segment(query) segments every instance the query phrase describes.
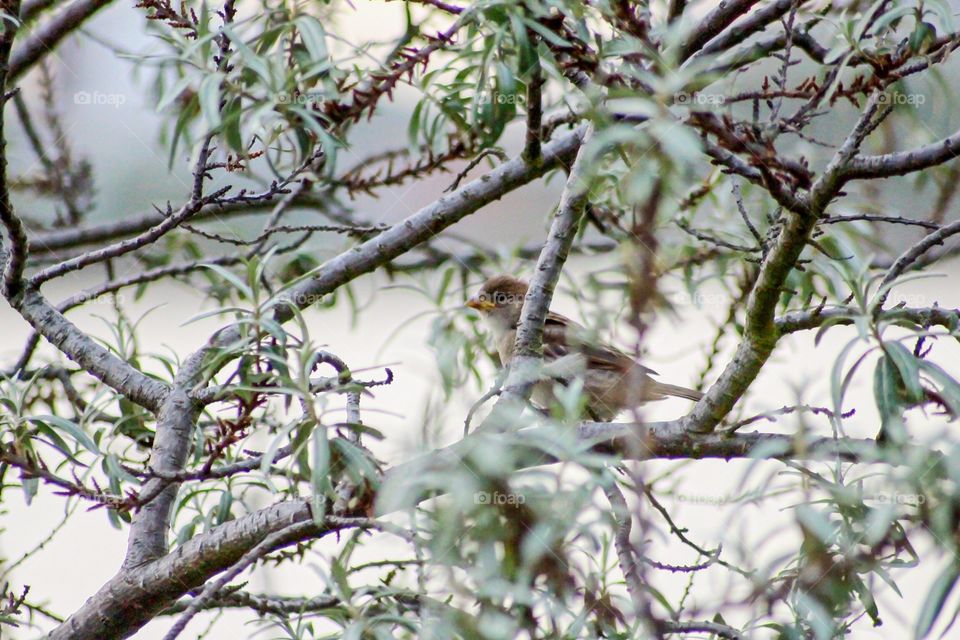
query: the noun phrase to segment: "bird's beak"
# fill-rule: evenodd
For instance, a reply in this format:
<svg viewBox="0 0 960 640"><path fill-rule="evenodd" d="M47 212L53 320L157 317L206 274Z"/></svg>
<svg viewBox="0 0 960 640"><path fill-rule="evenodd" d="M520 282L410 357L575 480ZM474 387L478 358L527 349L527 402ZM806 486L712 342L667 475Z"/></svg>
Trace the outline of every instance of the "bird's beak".
<svg viewBox="0 0 960 640"><path fill-rule="evenodd" d="M480 311L489 311L495 308L495 303L487 300L481 300L476 297L471 297L466 303L466 307Z"/></svg>

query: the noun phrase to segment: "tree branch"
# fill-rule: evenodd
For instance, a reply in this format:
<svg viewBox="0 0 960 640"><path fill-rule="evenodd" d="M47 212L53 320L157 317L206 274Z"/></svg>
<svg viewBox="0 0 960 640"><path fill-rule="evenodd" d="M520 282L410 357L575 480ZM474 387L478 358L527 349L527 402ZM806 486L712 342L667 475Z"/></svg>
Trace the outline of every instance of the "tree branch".
<svg viewBox="0 0 960 640"><path fill-rule="evenodd" d="M50 633L49 640L96 640L128 637L179 598L238 562L244 555L270 535L312 518L308 501L285 501L219 526L184 543L176 551L154 561L119 572L62 625ZM768 459L793 459L895 463L873 439L825 438L806 439L779 434L751 433L692 435L677 421L639 425L628 423L584 423L578 427L578 437L596 453L623 455L624 459L718 459L751 458L760 451ZM424 484L460 467L469 453L486 442L502 447L501 435L491 432L477 432L457 443L394 467L387 474L383 483L396 483L394 491L412 491L418 501L438 496L437 487ZM542 444L550 430L534 428L516 432L521 441L517 449L518 468L542 466L562 461L544 451ZM328 519L325 525L300 529L300 539L311 538L346 527L359 526L368 519ZM379 496L382 514L397 508L391 502L392 493ZM927 456L941 456L923 447ZM277 544L289 544L296 541L285 539ZM905 453L899 447L897 459Z"/></svg>
<svg viewBox="0 0 960 640"><path fill-rule="evenodd" d="M853 307L832 307L825 309L816 309L790 312L774 319L776 326L781 335L818 328L829 322L838 325L852 325L855 317L862 315L862 311ZM960 324L960 310L935 307L915 308L903 307L882 311L876 318L889 321L904 320L912 322L921 327L941 326L955 332Z"/></svg>
<svg viewBox="0 0 960 640"><path fill-rule="evenodd" d="M694 56L695 60L701 57L718 53L742 43L751 36L763 30L771 23L779 19L789 11L794 4L801 5L808 0L776 0L762 7L718 36L714 38Z"/></svg>
<svg viewBox="0 0 960 640"><path fill-rule="evenodd" d="M35 63L48 54L66 37L76 30L99 10L111 4L112 0L76 0L48 21L34 29L24 43L17 47L9 61L9 76L11 80L16 80L32 67Z"/></svg>
<svg viewBox="0 0 960 640"><path fill-rule="evenodd" d="M930 249L943 243L947 238L960 233L960 221L955 221L936 230L926 236L903 252L888 269L880 283L879 288L874 300L871 304L871 310L878 311L882 308L887 299L891 287L895 280L917 260Z"/></svg>
<svg viewBox="0 0 960 640"><path fill-rule="evenodd" d="M19 25L13 17L19 14L20 6L19 0L13 0L3 6L4 17L0 34L0 221L7 233L9 248L5 248L0 238L0 262L3 268L2 294L11 300L20 296L23 285L23 271L27 260L28 244L25 228L20 218L14 211L11 203L7 175L8 165L4 110L7 103L14 94L7 94L7 86L12 83L12 76L8 65L13 42L18 30Z"/></svg>
<svg viewBox="0 0 960 640"><path fill-rule="evenodd" d="M15 308L26 321L40 334L83 369L135 403L151 411L157 411L169 388L166 384L144 374L92 339L68 320L37 291L29 288L16 303Z"/></svg>
<svg viewBox="0 0 960 640"><path fill-rule="evenodd" d="M785 210L783 226L775 242L765 254L747 302L743 337L734 356L715 383L682 421L687 429L703 433L712 431L729 412L753 381L773 351L780 334L775 323L775 313L784 283L796 264L823 212L844 184L843 172L853 160L864 138L872 131L873 117L878 108L879 94L875 92L855 125L822 174L811 187L808 195L798 195L800 208Z"/></svg>
<svg viewBox="0 0 960 640"><path fill-rule="evenodd" d="M960 130L948 137L912 150L872 156L861 156L851 161L842 173L845 180L873 178L880 178L904 175L938 165L956 158L960 152Z"/></svg>
<svg viewBox="0 0 960 640"><path fill-rule="evenodd" d="M719 34L739 17L748 12L758 0L728 0L722 2L699 22L697 27L686 39L680 47L677 59L681 62L687 59L699 50L708 42Z"/></svg>
<svg viewBox="0 0 960 640"><path fill-rule="evenodd" d="M268 535L312 518L308 504L304 501L285 501L221 525L184 543L176 551L148 564L123 570L109 581L77 611L49 634L49 640L101 640L105 638L127 638L177 599L235 563ZM318 535L326 529L318 527L304 535Z"/></svg>
<svg viewBox="0 0 960 640"><path fill-rule="evenodd" d="M410 249L432 238L451 225L511 191L540 177L549 171L568 162L580 146L586 127L582 126L573 132L544 146L540 162L528 163L521 158L516 158L500 165L488 173L433 202L377 236L329 260L318 269L317 275L305 281L282 296L276 306L276 317L283 322L292 316L289 305L303 308L359 276L389 263Z"/></svg>
<svg viewBox="0 0 960 640"><path fill-rule="evenodd" d="M584 132L583 140L569 173L559 204L544 245L539 255L536 267L536 274L531 281L524 301L516 334L514 353L500 396L485 424L495 424L505 416L504 411L511 404L515 406L526 400L535 381L542 358L541 354L543 327L557 282L570 250L586 205L589 188L586 161L588 143L594 127L590 124Z"/></svg>
<svg viewBox="0 0 960 640"><path fill-rule="evenodd" d="M142 214L124 215L114 221L107 223L85 227L68 228L41 232L31 236L31 245L34 255L54 252L60 250L117 239L146 231L164 221L166 217L156 210ZM218 220L241 215L256 214L263 210L273 207L274 203L266 201L259 201L251 203L242 203L223 206L214 204L205 205L192 217L192 221L197 222L212 219ZM304 193L295 197L289 206L300 206L321 212L329 207L329 199L326 194Z"/></svg>

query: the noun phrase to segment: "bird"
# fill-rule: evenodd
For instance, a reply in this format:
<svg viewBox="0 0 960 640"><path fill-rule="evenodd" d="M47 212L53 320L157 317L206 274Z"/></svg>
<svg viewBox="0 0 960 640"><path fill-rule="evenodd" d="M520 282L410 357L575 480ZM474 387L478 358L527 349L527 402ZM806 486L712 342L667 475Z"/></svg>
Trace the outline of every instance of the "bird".
<svg viewBox="0 0 960 640"><path fill-rule="evenodd" d="M651 376L658 373L640 364L624 352L610 345L591 341L584 327L557 313L550 311L545 319L543 337L544 378L535 384L531 396L532 402L545 409L551 407L555 382L565 385L581 378L586 399L586 414L596 421L611 421L622 411L671 396L697 401L703 396L699 391L654 380ZM508 366L513 356L517 328L529 283L510 275L497 275L485 281L475 295L467 299L466 306L480 313L503 367Z"/></svg>

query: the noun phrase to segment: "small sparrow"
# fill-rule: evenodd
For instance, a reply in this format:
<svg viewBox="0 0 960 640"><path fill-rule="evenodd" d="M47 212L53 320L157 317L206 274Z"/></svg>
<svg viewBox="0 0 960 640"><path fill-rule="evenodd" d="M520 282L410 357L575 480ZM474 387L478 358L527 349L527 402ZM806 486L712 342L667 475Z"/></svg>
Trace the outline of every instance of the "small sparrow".
<svg viewBox="0 0 960 640"><path fill-rule="evenodd" d="M610 421L621 411L672 395L697 401L703 396L695 390L656 381L649 376L657 373L635 362L631 357L612 346L587 342L585 329L562 315L549 311L545 321L543 336L543 350L545 379L535 385L530 398L538 405L549 408L553 395L553 388L556 381L566 384L575 379L582 379L587 399L587 414L596 421ZM508 275L500 275L488 279L466 305L480 313L490 333L502 364L506 366L512 359L522 307L528 287L527 283Z"/></svg>

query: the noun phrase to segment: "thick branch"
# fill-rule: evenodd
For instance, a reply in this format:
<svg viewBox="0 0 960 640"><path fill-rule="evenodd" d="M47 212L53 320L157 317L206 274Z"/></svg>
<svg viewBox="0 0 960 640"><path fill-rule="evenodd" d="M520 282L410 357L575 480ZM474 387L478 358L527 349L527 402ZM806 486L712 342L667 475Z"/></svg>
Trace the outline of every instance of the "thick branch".
<svg viewBox="0 0 960 640"><path fill-rule="evenodd" d="M50 634L50 640L100 640L104 638L126 638L179 598L238 562L247 552L272 534L312 518L308 503L304 501L287 501L266 508L197 536L166 556L140 567L132 567L113 578L64 623ZM819 438L804 440L785 435L760 433L696 436L686 431L678 421L647 424L642 430L637 424L585 423L579 427L579 438L590 442L595 452L621 455L626 459L718 459L749 458L760 449L768 459L840 459L851 462L883 462L888 458L874 440ZM418 492L418 500L436 497L438 488L422 486L429 478L443 477L429 472L448 473L461 467L463 458L486 442L502 447L501 435L490 432L477 432L462 441L395 467L388 473L385 482L399 483ZM535 428L519 431L517 436L530 443L529 448L517 447L518 468L540 466L559 462L557 458L545 453L542 446L546 430ZM328 518L326 525L302 530L299 539L307 539L347 526L356 526L351 521ZM381 510L386 511L396 507L381 500ZM281 544L291 544L297 540L285 540ZM926 449L927 455L940 456Z"/></svg>
<svg viewBox="0 0 960 640"><path fill-rule="evenodd" d="M879 94L874 93L855 126L805 197L801 196L798 208L785 210L783 226L774 244L766 253L747 301L743 337L734 356L717 381L682 422L687 429L699 432L711 432L729 412L754 380L773 351L780 334L775 323L775 313L784 283L796 264L823 212L844 184L843 172L853 160L863 141L872 129L873 118L878 108Z"/></svg>
<svg viewBox="0 0 960 640"><path fill-rule="evenodd" d="M7 175L8 159L7 161L5 121L3 111L8 99L13 95L6 95L7 87L12 80L8 65L11 50L18 27L17 21L11 17L19 14L20 6L19 0L14 0L3 5L4 17L0 34L0 222L6 231L9 247L4 247L0 239L0 262L3 272L2 294L9 299L20 296L23 285L23 272L27 259L28 245L25 228L20 218L14 211L11 203Z"/></svg>
<svg viewBox="0 0 960 640"><path fill-rule="evenodd" d="M70 322L35 290L28 290L17 303L16 309L33 328L83 369L135 403L151 411L157 411L163 398L168 392L168 385L144 374L99 344Z"/></svg>
<svg viewBox="0 0 960 640"><path fill-rule="evenodd" d="M202 373L204 353L200 352L188 360L179 371L172 388L160 407L149 467L159 473L176 473L182 469L190 449L195 423L202 407L189 397L189 390L196 384ZM123 565L124 569L142 565L167 553L167 535L179 487L178 483L157 477L146 482L141 491L141 497L149 500L136 515L129 533L127 551Z"/></svg>
<svg viewBox="0 0 960 640"><path fill-rule="evenodd" d="M697 53L696 58L721 52L734 46L741 44L749 37L763 30L771 23L776 21L788 12L794 4L803 5L807 0L775 0L734 25L719 36L713 39Z"/></svg>
<svg viewBox="0 0 960 640"><path fill-rule="evenodd" d="M843 172L843 177L847 180L873 178L880 178L903 175L935 166L954 159L960 154L960 130L952 135L941 140L912 150L879 155L858 157L851 161Z"/></svg>
<svg viewBox="0 0 960 640"><path fill-rule="evenodd" d="M573 132L544 146L539 163L528 163L521 158L516 158L500 165L485 175L440 198L382 233L326 262L319 269L317 275L289 291L277 305L277 318L284 321L291 317L290 304L303 308L359 276L386 265L412 248L428 240L458 221L515 189L536 179L558 166L569 162L580 146L586 127L581 127Z"/></svg>
<svg viewBox="0 0 960 640"><path fill-rule="evenodd" d="M101 9L110 4L113 0L76 0L55 16L35 29L30 35L12 54L9 65L9 80L16 80L27 71L38 61L53 50L62 40L76 30L88 19Z"/></svg>
<svg viewBox="0 0 960 640"><path fill-rule="evenodd" d="M49 640L97 640L129 637L177 599L235 563L268 535L312 518L308 504L304 501L288 501L275 505L222 525L185 543L175 551L152 563L124 570L108 582L75 613L49 635ZM318 526L313 534L317 535L324 530Z"/></svg>
<svg viewBox="0 0 960 640"><path fill-rule="evenodd" d="M705 16L698 24L695 30L687 38L681 46L678 59L682 62L702 48L705 44L718 35L728 26L742 15L748 12L757 0L727 0L718 4L716 8Z"/></svg>
<svg viewBox="0 0 960 640"><path fill-rule="evenodd" d="M816 309L790 312L776 318L775 323L781 335L818 328L829 322L838 325L853 325L854 318L863 314L859 309L852 307L832 307L825 309ZM903 307L881 312L877 319L888 321L905 320L924 328L940 325L954 332L960 324L960 310L935 307L916 308Z"/></svg>
<svg viewBox="0 0 960 640"><path fill-rule="evenodd" d="M520 358L537 354L540 349L544 322L548 312L553 293L575 237L586 204L589 187L586 162L587 145L592 129L588 129L571 169L547 238L538 258L535 275L531 280L518 327L515 356Z"/></svg>

